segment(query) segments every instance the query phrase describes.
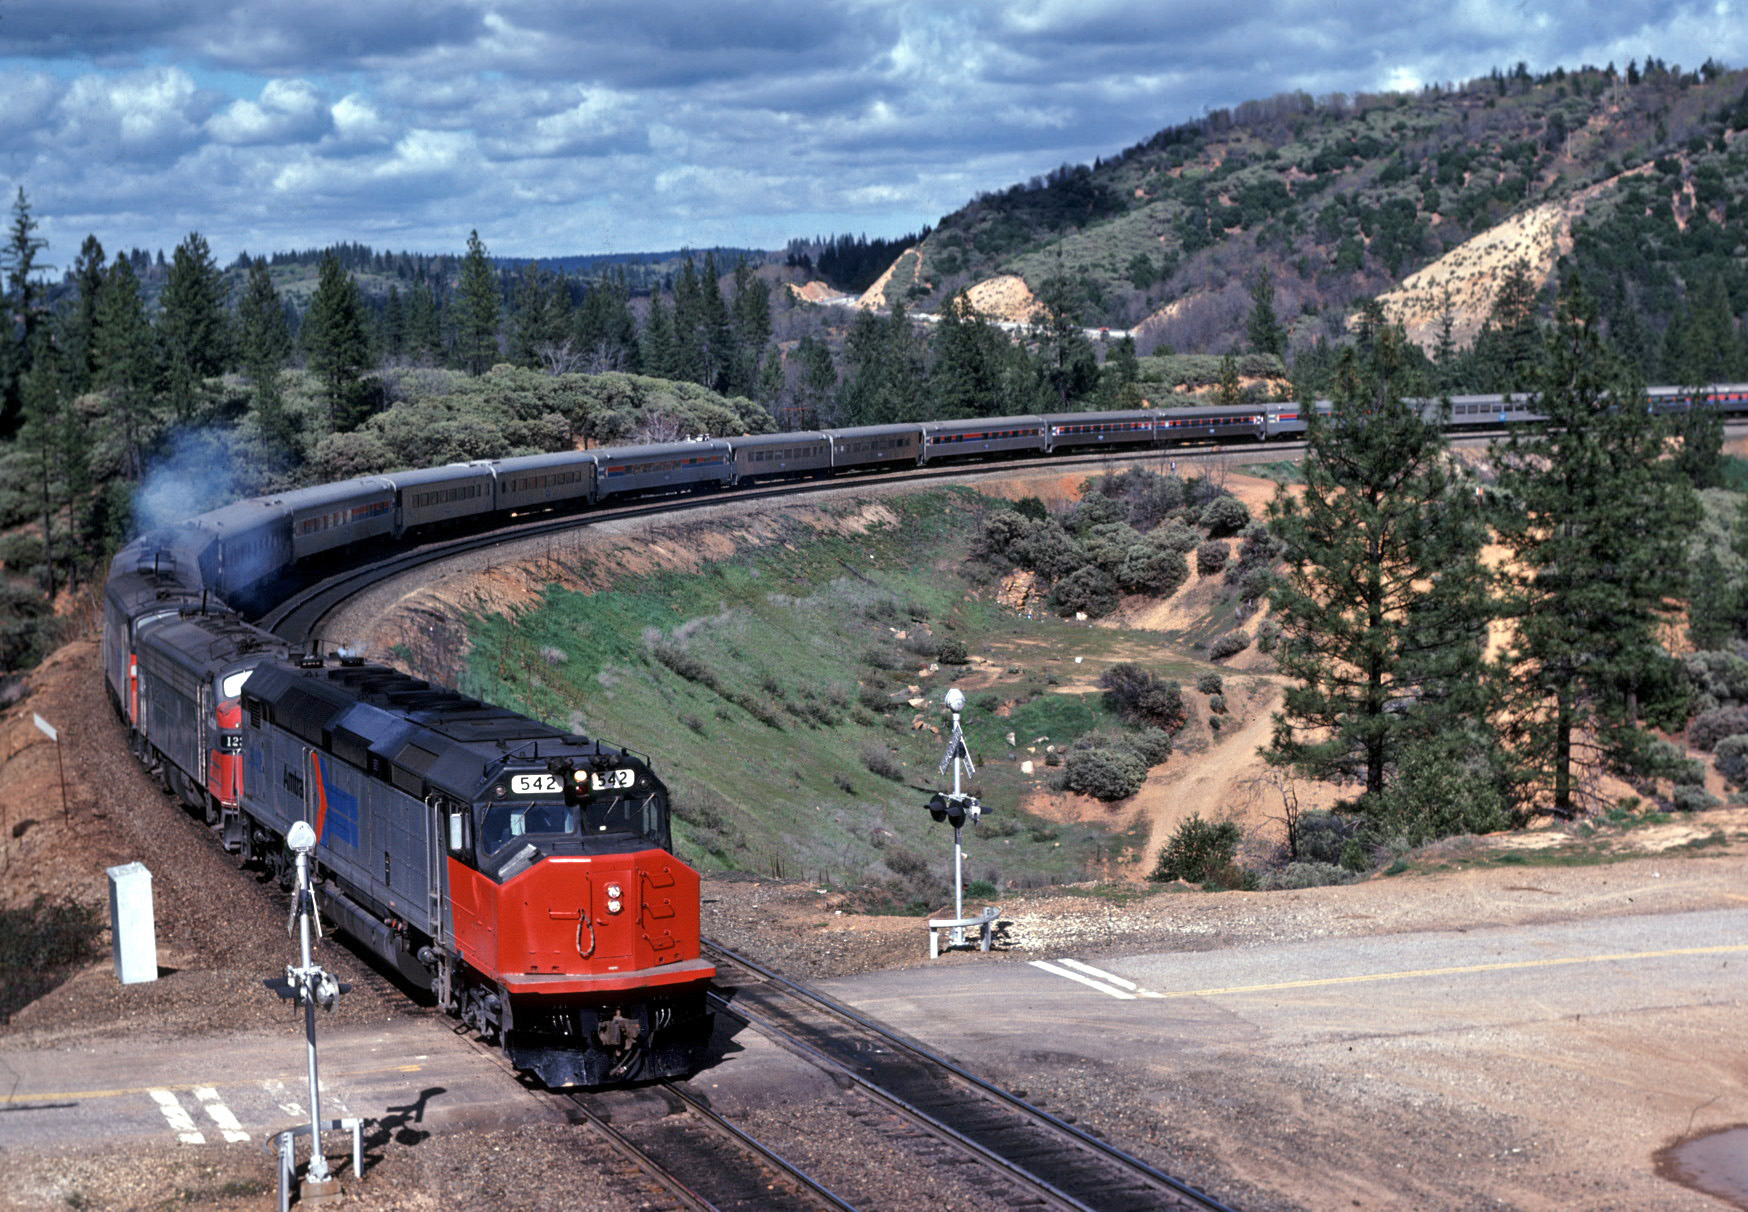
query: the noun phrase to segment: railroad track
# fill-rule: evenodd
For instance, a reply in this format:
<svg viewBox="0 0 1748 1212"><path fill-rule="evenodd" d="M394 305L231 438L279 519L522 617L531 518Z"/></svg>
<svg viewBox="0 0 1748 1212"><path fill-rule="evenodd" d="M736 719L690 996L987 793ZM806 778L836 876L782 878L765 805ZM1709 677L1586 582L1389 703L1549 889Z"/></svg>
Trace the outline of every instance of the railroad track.
<svg viewBox="0 0 1748 1212"><path fill-rule="evenodd" d="M936 483L1007 473L1032 467L1092 472L1102 467L1142 463L1163 466L1215 457L1234 463L1273 462L1301 453L1303 442L1216 448L1189 444L1151 450L1097 451L1082 455L941 465L813 479L720 492L701 492L537 517L523 522L410 546L377 560L341 571L301 587L251 621L293 643L311 647L321 636L323 623L349 599L378 581L446 559L500 544L553 535L595 523L661 515L737 503L764 503L826 491Z"/></svg>
<svg viewBox="0 0 1748 1212"><path fill-rule="evenodd" d="M989 1193L1010 1207L1075 1209L1079 1212L1141 1212L1164 1209L1232 1212L1225 1204L855 1012L707 939L704 948L719 964L716 1007L838 1077L912 1123L932 1139L934 1154L947 1147L990 1172ZM733 984L724 987L725 966L738 972Z"/></svg>
<svg viewBox="0 0 1748 1212"><path fill-rule="evenodd" d="M857 1212L856 1207L840 1198L803 1168L731 1122L680 1083L668 1081L644 1090L579 1093L569 1096L579 1118L625 1159L646 1174L679 1208L702 1212L813 1212L819 1208L839 1212ZM647 1106L628 1115L628 1104L645 1103L657 1097L665 1104L653 1116Z"/></svg>

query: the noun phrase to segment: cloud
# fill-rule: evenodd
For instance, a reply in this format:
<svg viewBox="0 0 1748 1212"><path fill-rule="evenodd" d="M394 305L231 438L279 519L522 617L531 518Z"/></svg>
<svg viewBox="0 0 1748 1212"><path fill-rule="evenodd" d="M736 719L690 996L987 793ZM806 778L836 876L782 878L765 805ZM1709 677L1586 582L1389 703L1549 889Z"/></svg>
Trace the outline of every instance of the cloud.
<svg viewBox="0 0 1748 1212"><path fill-rule="evenodd" d="M528 255L712 243L764 244L831 229L895 235L936 219L980 190L997 190L1066 162L1090 161L1213 108L1300 88L1316 95L1465 79L1524 60L1535 70L1656 55L1673 64L1748 58L1748 31L1735 0L1572 0L1453 0L1385 6L1377 0L1192 0L1143 7L1126 0L643 0L179 0L17 0L0 11L0 187L25 186L60 256L91 229L109 246L169 247L191 228L203 231L220 255L358 239L453 251L476 225L499 254Z"/></svg>
<svg viewBox="0 0 1748 1212"><path fill-rule="evenodd" d="M259 101L236 101L208 120L206 130L217 142L234 145L279 144L317 140L334 127L333 117L316 89L304 80L271 80L264 86Z"/></svg>

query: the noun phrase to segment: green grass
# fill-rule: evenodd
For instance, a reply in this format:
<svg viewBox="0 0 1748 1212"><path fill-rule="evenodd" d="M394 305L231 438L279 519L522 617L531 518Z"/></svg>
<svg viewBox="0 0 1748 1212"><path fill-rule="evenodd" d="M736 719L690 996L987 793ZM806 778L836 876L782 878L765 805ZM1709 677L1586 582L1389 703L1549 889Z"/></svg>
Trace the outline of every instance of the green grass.
<svg viewBox="0 0 1748 1212"><path fill-rule="evenodd" d="M795 521L780 538L687 575L653 572L589 594L553 586L521 614L473 617L462 686L468 693L652 755L674 792L677 846L700 866L883 889L879 904L903 906L950 888L951 835L923 810L930 789L951 784L937 773L948 721L939 699L954 678L975 679L964 724L979 773L970 788L990 806L990 816L968 829L967 878L1002 886L1079 881L1140 842L1094 825L1052 830L1015 810L1020 794L1034 782L1019 771L1034 736L1063 746L1087 730L1117 725L1098 694L1064 694L1059 686L1113 661L1134 636L1052 620L1022 621L990 602L964 573L969 546L990 503L968 491L951 489L886 500L896 523L850 536L828 535ZM948 637L965 642L978 663L926 672L936 643ZM880 669L863 662L872 649L897 668ZM942 734L912 727L918 714ZM869 768L891 766L897 781Z"/></svg>

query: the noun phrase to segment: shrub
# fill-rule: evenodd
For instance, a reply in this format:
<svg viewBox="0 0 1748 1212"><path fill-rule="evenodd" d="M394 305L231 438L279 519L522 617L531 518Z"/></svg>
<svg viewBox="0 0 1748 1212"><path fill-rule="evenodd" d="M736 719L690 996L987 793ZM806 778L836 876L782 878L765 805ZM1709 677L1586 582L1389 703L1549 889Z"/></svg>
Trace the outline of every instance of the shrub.
<svg viewBox="0 0 1748 1212"><path fill-rule="evenodd" d="M1218 715L1224 715L1227 710L1227 704L1223 694L1211 694L1208 699L1208 707L1211 714Z"/></svg>
<svg viewBox="0 0 1748 1212"><path fill-rule="evenodd" d="M1237 631L1225 633L1215 639L1210 647L1210 658L1214 660L1225 659L1242 651L1249 646L1249 638L1245 633Z"/></svg>
<svg viewBox="0 0 1748 1212"><path fill-rule="evenodd" d="M1263 620L1258 626L1256 636L1256 646L1259 651L1266 653L1272 652L1278 644L1281 634L1281 628L1277 621L1272 618Z"/></svg>
<svg viewBox="0 0 1748 1212"><path fill-rule="evenodd" d="M1162 679L1130 662L1123 662L1109 668L1099 676L1098 685L1105 691L1108 705L1121 717L1134 724L1150 725L1171 732L1181 729L1187 718L1180 685L1175 681Z"/></svg>
<svg viewBox="0 0 1748 1212"><path fill-rule="evenodd" d="M874 644L864 649L861 658L863 663L873 668L884 670L895 670L905 667L905 661L886 645Z"/></svg>
<svg viewBox="0 0 1748 1212"><path fill-rule="evenodd" d="M1346 843L1357 833L1357 822L1351 818L1326 811L1305 812L1299 819L1296 832L1298 840L1297 861L1331 865L1338 864Z"/></svg>
<svg viewBox="0 0 1748 1212"><path fill-rule="evenodd" d="M1210 540L1197 547L1196 552L1198 571L1205 576L1219 573L1225 568L1229 555L1229 547L1224 541Z"/></svg>
<svg viewBox="0 0 1748 1212"><path fill-rule="evenodd" d="M1207 671L1198 676L1196 684L1197 692L1207 695L1223 694L1223 680L1220 674L1212 671Z"/></svg>
<svg viewBox="0 0 1748 1212"><path fill-rule="evenodd" d="M936 659L943 665L966 665L969 661L969 654L967 645L961 640L955 639L947 639L940 642L936 649Z"/></svg>
<svg viewBox="0 0 1748 1212"><path fill-rule="evenodd" d="M1728 782L1739 788L1748 786L1748 735L1726 737L1716 745L1714 752L1715 766Z"/></svg>
<svg viewBox="0 0 1748 1212"><path fill-rule="evenodd" d="M1062 528L1057 522L1051 519L1032 527L1025 541L1015 546L1009 553L1019 566L1031 569L1050 580L1056 581L1066 577L1090 563L1087 554Z"/></svg>
<svg viewBox="0 0 1748 1212"><path fill-rule="evenodd" d="M1096 525L1083 537L1082 544L1091 560L1114 577L1118 575L1131 548L1142 542L1142 536L1125 522Z"/></svg>
<svg viewBox="0 0 1748 1212"><path fill-rule="evenodd" d="M1200 514L1200 525L1213 537L1236 535L1243 530L1251 521L1249 512L1242 502L1228 494L1211 500Z"/></svg>
<svg viewBox="0 0 1748 1212"><path fill-rule="evenodd" d="M1146 766L1150 768L1160 765L1168 759L1173 750L1173 742L1170 734L1158 728L1146 728L1122 738Z"/></svg>
<svg viewBox="0 0 1748 1212"><path fill-rule="evenodd" d="M1201 534L1174 518L1147 536L1153 541L1183 554L1196 550L1203 540Z"/></svg>
<svg viewBox="0 0 1748 1212"><path fill-rule="evenodd" d="M1674 787L1671 796L1671 806L1678 811L1689 812L1705 810L1716 806L1720 802L1701 785L1693 784L1682 784Z"/></svg>
<svg viewBox="0 0 1748 1212"><path fill-rule="evenodd" d="M877 776L896 782L903 782L905 777L904 770L896 756L885 746L874 743L863 745L861 755L864 767Z"/></svg>
<svg viewBox="0 0 1748 1212"><path fill-rule="evenodd" d="M1120 592L1114 579L1102 569L1093 564L1082 567L1057 583L1050 594L1050 606L1059 614L1065 616L1081 611L1091 618L1103 617L1114 611L1120 602Z"/></svg>
<svg viewBox="0 0 1748 1212"><path fill-rule="evenodd" d="M1701 712L1687 727L1687 740L1692 747L1705 752L1712 752L1719 742L1729 736L1748 734L1748 709L1737 707L1719 707Z"/></svg>
<svg viewBox="0 0 1748 1212"><path fill-rule="evenodd" d="M1270 872L1262 879L1263 887L1273 890L1289 890L1351 883L1357 878L1355 873L1337 864L1314 861L1297 861Z"/></svg>
<svg viewBox="0 0 1748 1212"><path fill-rule="evenodd" d="M1245 602L1256 602L1267 596L1273 586L1274 574L1267 565L1257 565L1243 571L1238 579L1239 595Z"/></svg>
<svg viewBox="0 0 1748 1212"><path fill-rule="evenodd" d="M857 691L857 702L863 708L871 712L880 713L887 711L896 706L895 701L885 692L876 686L863 684Z"/></svg>
<svg viewBox="0 0 1748 1212"><path fill-rule="evenodd" d="M1156 540L1148 539L1133 545L1125 552L1115 574L1118 583L1126 592L1150 594L1161 597L1169 597L1187 580L1189 573L1188 565L1182 554L1173 548Z"/></svg>
<svg viewBox="0 0 1748 1212"><path fill-rule="evenodd" d="M1693 686L1701 697L1703 706L1710 707L1728 703L1748 703L1748 662L1734 653L1722 651L1704 651L1690 654L1684 658L1682 663Z"/></svg>
<svg viewBox="0 0 1748 1212"><path fill-rule="evenodd" d="M1126 750L1112 747L1070 751L1066 759L1064 785L1069 790L1107 801L1125 798L1135 793L1145 782L1146 768L1136 755Z"/></svg>
<svg viewBox="0 0 1748 1212"><path fill-rule="evenodd" d="M1213 870L1232 865L1241 837L1237 824L1230 821L1214 822L1203 820L1198 812L1179 824L1161 854L1150 879L1163 882L1181 879L1193 883L1201 883Z"/></svg>

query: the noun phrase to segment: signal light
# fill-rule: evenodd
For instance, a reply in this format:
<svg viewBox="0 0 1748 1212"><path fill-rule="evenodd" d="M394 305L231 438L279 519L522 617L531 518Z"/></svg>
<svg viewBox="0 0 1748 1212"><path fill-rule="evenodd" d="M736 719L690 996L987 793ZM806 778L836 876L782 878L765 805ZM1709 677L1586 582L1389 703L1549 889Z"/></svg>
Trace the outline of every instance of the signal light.
<svg viewBox="0 0 1748 1212"><path fill-rule="evenodd" d="M975 796L962 793L935 793L925 806L935 822L945 821L956 828L962 827L968 816L974 819L981 815L982 806Z"/></svg>
<svg viewBox="0 0 1748 1212"><path fill-rule="evenodd" d="M938 823L946 819L948 808L947 797L938 793L931 797L926 806L933 820Z"/></svg>

